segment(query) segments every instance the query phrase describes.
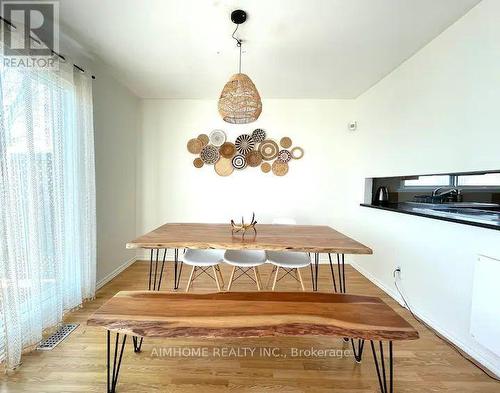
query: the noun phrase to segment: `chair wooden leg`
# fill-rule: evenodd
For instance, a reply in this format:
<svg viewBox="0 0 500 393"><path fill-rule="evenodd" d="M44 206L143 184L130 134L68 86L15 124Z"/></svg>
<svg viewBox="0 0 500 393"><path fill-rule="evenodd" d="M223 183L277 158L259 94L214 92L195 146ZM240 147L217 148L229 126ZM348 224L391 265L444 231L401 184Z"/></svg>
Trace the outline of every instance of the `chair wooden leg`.
<svg viewBox="0 0 500 393"><path fill-rule="evenodd" d="M235 275L236 267L237 266L233 266L233 267L230 277L227 289L227 291L230 291L233 281L234 275Z"/></svg>
<svg viewBox="0 0 500 393"><path fill-rule="evenodd" d="M261 291L261 282L259 273L257 267L253 267L253 269L255 277L257 287L258 291Z"/></svg>
<svg viewBox="0 0 500 393"><path fill-rule="evenodd" d="M193 266L190 274L186 288L186 292L188 292L190 288L192 281L192 279L196 269L196 266Z"/></svg>
<svg viewBox="0 0 500 393"><path fill-rule="evenodd" d="M279 266L277 266L276 269L276 271L273 283L272 290L273 292L275 289L276 285L279 272Z"/></svg>
<svg viewBox="0 0 500 393"><path fill-rule="evenodd" d="M215 280L217 287L217 288L220 293L221 290L221 286L220 286L218 274L215 266L212 266Z"/></svg>
<svg viewBox="0 0 500 393"><path fill-rule="evenodd" d="M221 270L219 264L218 266L217 264L216 269L219 275L221 287L223 289L225 285L225 284Z"/></svg>
<svg viewBox="0 0 500 393"><path fill-rule="evenodd" d="M276 267L277 266L273 265L272 270L269 275L267 280L266 287L264 288L268 289L274 272L275 272Z"/></svg>
<svg viewBox="0 0 500 393"><path fill-rule="evenodd" d="M300 269L298 268L297 267L296 272L298 277L301 285L302 291L305 291L305 288L301 273L300 274Z"/></svg>

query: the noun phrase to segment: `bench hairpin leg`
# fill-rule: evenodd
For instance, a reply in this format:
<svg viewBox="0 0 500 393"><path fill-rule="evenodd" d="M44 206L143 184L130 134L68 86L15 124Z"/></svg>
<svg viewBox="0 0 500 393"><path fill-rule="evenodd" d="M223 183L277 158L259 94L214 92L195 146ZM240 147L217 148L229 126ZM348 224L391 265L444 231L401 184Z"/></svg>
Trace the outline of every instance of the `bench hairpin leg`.
<svg viewBox="0 0 500 393"><path fill-rule="evenodd" d="M374 360L378 378L379 382L380 390L383 393L393 393L393 345L392 341L389 341L389 388L388 386L384 355L383 344L382 340L379 342L379 346L380 362L379 362L375 348L374 342L370 340Z"/></svg>
<svg viewBox="0 0 500 393"><path fill-rule="evenodd" d="M127 336L123 335L122 343L120 350L119 349L119 333L116 333L115 340L114 357L112 370L111 368L110 359L111 347L110 343L111 339L111 333L108 329L107 334L107 393L115 393L123 354ZM120 352L118 356L118 353L118 349ZM117 355L119 360L117 362Z"/></svg>
<svg viewBox="0 0 500 393"><path fill-rule="evenodd" d="M350 339L353 351L354 356L357 363L361 363L364 346L365 340L363 339L357 339L357 349L355 343L355 339L351 339L353 338Z"/></svg>
<svg viewBox="0 0 500 393"><path fill-rule="evenodd" d="M134 352L136 353L140 353L143 341L143 337L141 337L133 336Z"/></svg>

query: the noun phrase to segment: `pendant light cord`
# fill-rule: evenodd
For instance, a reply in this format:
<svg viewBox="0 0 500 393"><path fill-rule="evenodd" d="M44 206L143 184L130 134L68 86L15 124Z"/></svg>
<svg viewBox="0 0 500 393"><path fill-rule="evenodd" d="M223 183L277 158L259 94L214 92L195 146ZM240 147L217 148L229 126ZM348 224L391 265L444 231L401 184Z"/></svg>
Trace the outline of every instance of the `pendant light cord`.
<svg viewBox="0 0 500 393"><path fill-rule="evenodd" d="M236 33L239 27L239 24L237 24L235 29L232 34L232 38L237 42L237 46L239 49L239 73L241 73L242 54L242 40L236 37L235 38L235 33Z"/></svg>

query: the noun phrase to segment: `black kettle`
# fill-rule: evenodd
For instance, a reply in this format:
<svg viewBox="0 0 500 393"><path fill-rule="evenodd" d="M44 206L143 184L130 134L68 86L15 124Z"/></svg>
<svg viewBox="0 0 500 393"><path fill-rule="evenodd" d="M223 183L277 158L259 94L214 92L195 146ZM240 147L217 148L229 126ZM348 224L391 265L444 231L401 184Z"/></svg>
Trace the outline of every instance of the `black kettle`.
<svg viewBox="0 0 500 393"><path fill-rule="evenodd" d="M380 186L377 190L374 197L373 203L376 205L385 205L388 203L389 199L389 195L388 188L384 186Z"/></svg>

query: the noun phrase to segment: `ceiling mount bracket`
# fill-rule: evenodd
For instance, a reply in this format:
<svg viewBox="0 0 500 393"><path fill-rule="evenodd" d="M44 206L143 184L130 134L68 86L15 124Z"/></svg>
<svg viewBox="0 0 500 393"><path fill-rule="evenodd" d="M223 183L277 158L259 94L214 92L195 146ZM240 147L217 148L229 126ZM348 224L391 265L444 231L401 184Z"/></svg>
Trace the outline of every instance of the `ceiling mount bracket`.
<svg viewBox="0 0 500 393"><path fill-rule="evenodd" d="M247 15L245 11L240 9L236 10L234 10L231 14L231 21L236 24L239 25L245 22L247 18Z"/></svg>

